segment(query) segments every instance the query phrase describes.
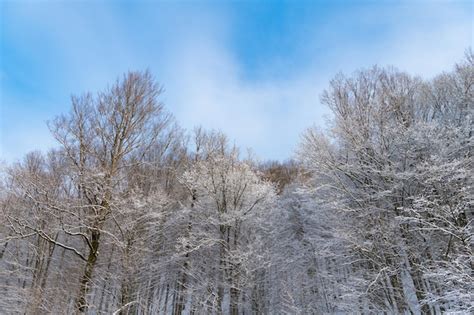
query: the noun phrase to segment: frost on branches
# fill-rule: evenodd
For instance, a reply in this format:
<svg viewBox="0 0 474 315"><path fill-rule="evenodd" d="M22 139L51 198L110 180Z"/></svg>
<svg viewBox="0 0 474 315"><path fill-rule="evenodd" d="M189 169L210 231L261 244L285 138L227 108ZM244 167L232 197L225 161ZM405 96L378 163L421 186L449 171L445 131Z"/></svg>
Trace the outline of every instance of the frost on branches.
<svg viewBox="0 0 474 315"><path fill-rule="evenodd" d="M48 124L59 145L45 154L34 151L12 165L1 165L0 192L0 314L273 314L474 314L473 247L473 179L474 55L470 52L453 70L427 81L390 68L375 67L347 76L339 74L330 83L320 100L333 112L328 128L310 128L304 133L293 162L259 161L251 156L242 158L222 133L197 128L191 133L180 128L160 100L162 91L148 72L130 72L102 93L73 97L71 110Z"/></svg>
<svg viewBox="0 0 474 315"><path fill-rule="evenodd" d="M323 211L336 212L341 222L334 223L337 232L336 236L344 246L341 253L352 271L341 280L363 284L355 293L360 299L358 305L360 312L427 313L459 312L468 314L474 310L472 240L473 225L472 164L474 93L474 71L473 54L468 54L467 59L450 73L441 75L429 83L394 70L375 68L360 72L350 79L340 75L334 79L322 99L333 110L334 120L330 133L323 134L314 129L307 130L299 154L303 166L312 175L313 184L306 190L321 202Z"/></svg>

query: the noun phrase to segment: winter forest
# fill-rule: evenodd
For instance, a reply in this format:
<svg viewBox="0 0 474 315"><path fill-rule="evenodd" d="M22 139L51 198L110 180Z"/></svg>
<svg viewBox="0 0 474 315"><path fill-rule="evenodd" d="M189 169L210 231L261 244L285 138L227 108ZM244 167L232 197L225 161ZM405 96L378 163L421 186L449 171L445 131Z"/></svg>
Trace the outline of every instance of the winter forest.
<svg viewBox="0 0 474 315"><path fill-rule="evenodd" d="M48 126L58 145L47 153L31 152L20 161L3 166L0 174L0 314L348 314L470 314L474 313L473 248L473 176L474 56L470 49L455 67L427 81L392 68L373 67L350 74L337 74L327 85L319 100L332 111L327 125L308 128L302 135L292 161L262 161L238 148L221 132L200 127L184 131L162 102L162 87L149 71L125 73L102 92L72 97L69 111L48 121Z"/></svg>

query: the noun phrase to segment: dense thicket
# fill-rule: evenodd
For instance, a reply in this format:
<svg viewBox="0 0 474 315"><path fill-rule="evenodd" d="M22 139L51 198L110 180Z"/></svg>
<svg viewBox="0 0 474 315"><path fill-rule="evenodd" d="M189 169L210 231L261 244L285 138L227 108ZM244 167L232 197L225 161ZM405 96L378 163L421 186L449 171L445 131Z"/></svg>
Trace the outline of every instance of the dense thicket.
<svg viewBox="0 0 474 315"><path fill-rule="evenodd" d="M191 133L180 129L160 101L161 89L147 72L128 73L104 92L73 97L70 112L51 121L48 126L60 145L46 154L34 152L4 169L0 186L0 313L15 314L262 314L385 313L441 314L447 312L474 313L472 159L474 103L474 55L470 53L451 71L426 81L392 69L375 68L360 71L349 77L340 74L331 81L321 100L333 113L330 125L323 131L311 127L303 135L295 161L261 163L249 157L240 157L238 148L231 146L223 134L198 128Z"/></svg>

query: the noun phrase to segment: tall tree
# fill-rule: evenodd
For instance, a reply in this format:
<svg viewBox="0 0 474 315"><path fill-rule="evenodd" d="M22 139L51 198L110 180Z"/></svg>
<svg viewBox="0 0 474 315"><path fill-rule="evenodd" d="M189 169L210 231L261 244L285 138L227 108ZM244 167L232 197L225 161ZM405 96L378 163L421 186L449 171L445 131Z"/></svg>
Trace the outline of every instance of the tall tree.
<svg viewBox="0 0 474 315"><path fill-rule="evenodd" d="M88 306L87 298L98 256L101 240L107 221L113 219L117 201L127 188L127 179L123 177L127 169L142 162L146 154L156 142L170 136L171 117L164 109L158 98L161 91L148 72L132 72L127 74L104 92L99 93L94 97L90 94L72 98L72 109L70 114L58 117L49 124L54 136L60 144L62 152L67 160L69 177L77 192L77 199L66 209L60 210L70 212L77 224L66 231L67 235L80 237L87 246L87 252L75 247L68 248L76 253L85 263L76 300L76 307L79 312L85 312ZM44 237L49 241L55 242L48 237Z"/></svg>

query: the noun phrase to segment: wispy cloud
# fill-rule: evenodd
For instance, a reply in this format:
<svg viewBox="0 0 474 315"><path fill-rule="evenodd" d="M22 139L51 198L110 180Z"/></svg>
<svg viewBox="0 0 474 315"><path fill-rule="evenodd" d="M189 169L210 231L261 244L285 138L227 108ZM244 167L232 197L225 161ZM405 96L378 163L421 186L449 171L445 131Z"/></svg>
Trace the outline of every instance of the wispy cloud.
<svg viewBox="0 0 474 315"><path fill-rule="evenodd" d="M239 27L245 18L257 18L244 11L225 6L215 8L192 3L175 5L144 2L137 6L112 5L105 3L79 2L72 5L52 2L47 4L11 5L3 12L2 54L6 55L11 64L1 63L2 78L1 82L3 117L1 123L1 157L10 161L18 158L30 149L46 149L52 142L43 120L68 110L69 94L101 89L126 70L150 68L165 88L164 101L186 129L198 125L223 130L242 147L252 147L260 157L280 159L290 157L302 131L314 123L323 124L323 116L329 113L319 102L319 96L331 77L338 71L350 72L377 63L383 65L391 64L401 69L428 77L447 69L463 56L463 51L473 42L472 5L431 5L425 2L395 6L361 6L349 11L337 7L311 20L311 13L306 13L304 23L296 15L286 22L293 27L283 36L292 36L292 40L281 38L282 42L296 45L286 50L282 44L279 51L265 51L266 59L258 58L262 50L246 46L245 36L256 36L251 33L239 34ZM269 27L264 31L278 40L281 29ZM245 55L236 52L248 49Z"/></svg>

